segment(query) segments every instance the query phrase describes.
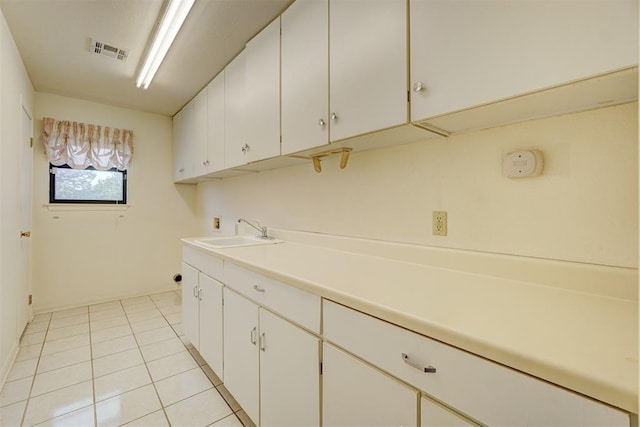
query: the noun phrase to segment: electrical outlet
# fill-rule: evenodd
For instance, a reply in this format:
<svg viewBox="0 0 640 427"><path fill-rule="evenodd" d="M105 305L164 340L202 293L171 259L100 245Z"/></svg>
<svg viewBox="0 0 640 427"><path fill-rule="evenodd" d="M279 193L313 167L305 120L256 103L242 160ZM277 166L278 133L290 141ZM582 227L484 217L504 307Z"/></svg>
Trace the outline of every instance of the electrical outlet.
<svg viewBox="0 0 640 427"><path fill-rule="evenodd" d="M220 231L221 223L220 217L215 217L213 218L212 227L214 231Z"/></svg>
<svg viewBox="0 0 640 427"><path fill-rule="evenodd" d="M432 228L432 234L439 236L447 236L447 211L433 211Z"/></svg>

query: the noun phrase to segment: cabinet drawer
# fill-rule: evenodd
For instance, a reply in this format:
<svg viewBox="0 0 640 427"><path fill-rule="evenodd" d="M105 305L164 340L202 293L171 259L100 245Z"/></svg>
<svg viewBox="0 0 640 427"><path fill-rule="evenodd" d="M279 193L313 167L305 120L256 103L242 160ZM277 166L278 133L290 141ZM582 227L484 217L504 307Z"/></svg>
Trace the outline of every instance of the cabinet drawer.
<svg viewBox="0 0 640 427"><path fill-rule="evenodd" d="M208 255L189 246L183 245L183 262L188 264L207 275L215 279L221 280L223 273L223 262L222 260L211 255Z"/></svg>
<svg viewBox="0 0 640 427"><path fill-rule="evenodd" d="M402 328L324 299L323 310L323 332L325 338L408 383L472 418L491 426L520 426L551 425L594 426L598 425L617 426L629 426L630 420L628 414L599 403L513 370ZM425 373L422 368L435 367L435 372Z"/></svg>
<svg viewBox="0 0 640 427"><path fill-rule="evenodd" d="M226 262L224 269L224 283L229 287L253 300L260 305L268 308L315 333L320 333L320 312L321 298L317 296L259 274Z"/></svg>

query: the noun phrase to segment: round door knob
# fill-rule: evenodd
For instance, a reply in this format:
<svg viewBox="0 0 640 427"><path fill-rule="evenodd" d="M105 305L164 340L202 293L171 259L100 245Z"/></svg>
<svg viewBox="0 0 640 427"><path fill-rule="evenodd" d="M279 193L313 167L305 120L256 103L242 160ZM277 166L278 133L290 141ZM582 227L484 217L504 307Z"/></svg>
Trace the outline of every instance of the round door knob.
<svg viewBox="0 0 640 427"><path fill-rule="evenodd" d="M336 113L334 112L332 113L331 114L330 118L332 121L336 121L337 119L338 118Z"/></svg>
<svg viewBox="0 0 640 427"><path fill-rule="evenodd" d="M325 120L321 118L318 123L320 127L321 126L325 126L326 124Z"/></svg>
<svg viewBox="0 0 640 427"><path fill-rule="evenodd" d="M415 92L419 92L424 90L425 89L423 83L421 82L415 82L413 86L413 91Z"/></svg>
<svg viewBox="0 0 640 427"><path fill-rule="evenodd" d="M249 145L245 143L242 147L242 149L241 147L243 153L245 154L249 151L250 147Z"/></svg>

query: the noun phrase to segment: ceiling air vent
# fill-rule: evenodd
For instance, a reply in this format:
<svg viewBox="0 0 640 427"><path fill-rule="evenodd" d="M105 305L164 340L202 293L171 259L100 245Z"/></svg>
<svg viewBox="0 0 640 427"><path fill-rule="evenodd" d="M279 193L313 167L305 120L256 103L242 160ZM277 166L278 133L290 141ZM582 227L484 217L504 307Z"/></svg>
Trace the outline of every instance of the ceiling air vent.
<svg viewBox="0 0 640 427"><path fill-rule="evenodd" d="M130 50L121 49L99 41L91 39L90 51L100 56L104 56L124 62L127 58Z"/></svg>

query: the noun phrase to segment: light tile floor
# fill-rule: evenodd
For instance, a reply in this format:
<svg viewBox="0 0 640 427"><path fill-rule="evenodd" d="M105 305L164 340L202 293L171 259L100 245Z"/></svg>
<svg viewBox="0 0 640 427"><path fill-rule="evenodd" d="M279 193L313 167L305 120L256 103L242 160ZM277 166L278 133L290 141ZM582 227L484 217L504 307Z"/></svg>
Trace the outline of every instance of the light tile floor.
<svg viewBox="0 0 640 427"><path fill-rule="evenodd" d="M0 395L0 427L53 426L75 427L104 426L206 426L225 427L253 425L213 372L190 343L181 335L181 297L179 292L162 293L37 315L27 328L21 340L19 354Z"/></svg>

